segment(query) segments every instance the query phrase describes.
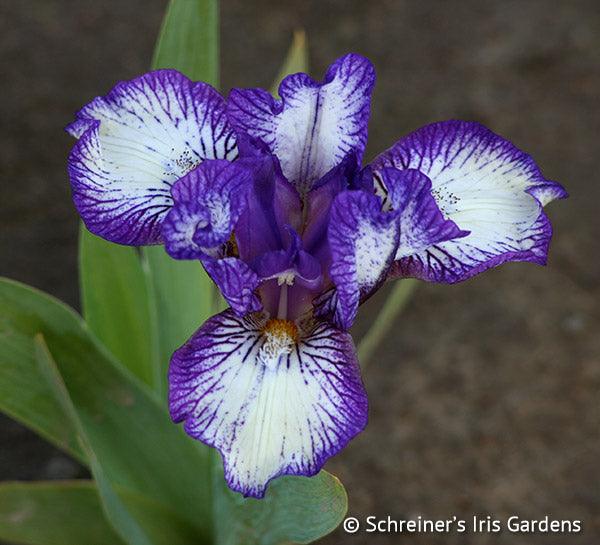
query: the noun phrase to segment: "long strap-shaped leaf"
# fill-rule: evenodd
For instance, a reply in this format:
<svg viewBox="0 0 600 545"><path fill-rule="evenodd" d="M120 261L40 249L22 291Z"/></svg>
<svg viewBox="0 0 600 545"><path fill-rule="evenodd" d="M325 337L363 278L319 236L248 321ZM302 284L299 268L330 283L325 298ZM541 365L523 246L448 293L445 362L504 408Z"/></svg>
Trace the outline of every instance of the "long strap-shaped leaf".
<svg viewBox="0 0 600 545"><path fill-rule="evenodd" d="M73 481L69 482L25 483L1 483L0 488L0 539L28 545L119 545L123 542L107 522L103 514L95 485L88 481Z"/></svg>
<svg viewBox="0 0 600 545"><path fill-rule="evenodd" d="M158 342L151 305L149 281L143 269L139 254L136 248L114 244L93 235L82 225L80 231L79 258L79 272L83 315L90 328L115 357L139 378L153 388L162 387L164 366L159 357Z"/></svg>
<svg viewBox="0 0 600 545"><path fill-rule="evenodd" d="M358 345L358 356L362 368L365 368L370 362L376 350L394 325L396 319L409 301L418 286L418 280L412 279L404 279L400 280L396 280L396 284L391 287L387 286L388 292L388 296L378 312L375 320L361 339Z"/></svg>
<svg viewBox="0 0 600 545"><path fill-rule="evenodd" d="M91 481L69 481L35 482L30 483L12 482L0 484L0 539L28 545L120 545L124 543L107 521L102 509L96 484ZM198 543L195 535L178 518L176 514L155 503L128 490L116 487L116 492L129 511L139 520L155 545L188 545Z"/></svg>
<svg viewBox="0 0 600 545"><path fill-rule="evenodd" d="M171 355L215 310L216 294L211 280L198 262L177 261L170 258L162 247L149 247L143 249L153 289L160 349L160 358L164 365L159 390L164 399L167 387L166 371ZM217 87L219 78L218 47L218 0L170 0L152 61L152 68L175 68L194 80L201 80Z"/></svg>
<svg viewBox="0 0 600 545"><path fill-rule="evenodd" d="M111 480L107 477L103 467L95 453L84 426L70 396L56 364L45 342L43 335L39 333L34 337L35 354L41 370L45 375L56 396L77 432L79 441L89 461L91 471L97 485L103 508L106 513L107 517L122 540L129 545L153 545L143 529L127 510L115 491Z"/></svg>
<svg viewBox="0 0 600 545"><path fill-rule="evenodd" d="M75 430L63 408L49 388L46 380L41 374L33 351L30 346L31 338L21 335L7 318L7 307L0 296L0 411L15 419L82 463L87 464L86 457L78 442Z"/></svg>
<svg viewBox="0 0 600 545"><path fill-rule="evenodd" d="M199 542L206 542L212 523L210 512L210 477L208 464L194 442L172 423L165 410L141 383L115 362L90 333L86 325L73 311L55 299L16 282L0 278L0 355L19 358L10 364L16 367L20 359L29 361L41 355L35 352L34 337L42 334L70 397L80 424L75 424L63 401L62 410L64 427L72 427L80 437L82 428L96 460L90 460L91 469L97 461L110 484L116 487L121 486L168 506L195 527ZM44 377L40 372L36 378L37 383L43 384ZM27 372L33 374L35 367Z"/></svg>

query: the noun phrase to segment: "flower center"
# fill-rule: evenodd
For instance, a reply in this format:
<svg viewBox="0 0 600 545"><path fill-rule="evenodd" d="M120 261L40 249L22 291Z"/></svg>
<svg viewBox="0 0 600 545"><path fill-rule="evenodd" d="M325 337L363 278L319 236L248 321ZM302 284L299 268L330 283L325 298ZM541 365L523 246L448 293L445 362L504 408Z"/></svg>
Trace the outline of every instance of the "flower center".
<svg viewBox="0 0 600 545"><path fill-rule="evenodd" d="M293 321L281 319L269 319L263 328L263 334L265 337L265 341L259 352L259 357L265 366L272 370L276 369L281 357L291 353L299 338L298 328Z"/></svg>
<svg viewBox="0 0 600 545"><path fill-rule="evenodd" d="M274 318L276 319L269 319L263 328L263 333L269 338L287 338L296 343L299 337L298 327L293 321L289 320Z"/></svg>

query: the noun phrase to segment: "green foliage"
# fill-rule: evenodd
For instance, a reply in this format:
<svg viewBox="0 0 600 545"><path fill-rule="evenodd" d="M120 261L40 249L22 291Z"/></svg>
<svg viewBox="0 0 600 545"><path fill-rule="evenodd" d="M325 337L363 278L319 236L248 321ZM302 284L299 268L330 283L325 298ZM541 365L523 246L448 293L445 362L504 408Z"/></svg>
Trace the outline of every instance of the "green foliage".
<svg viewBox="0 0 600 545"><path fill-rule="evenodd" d="M156 337L159 343L158 355L161 367L158 377L158 391L161 399L166 403L167 379L167 369L172 353L187 340L200 325L213 314L216 296L212 281L198 261L177 261L169 257L162 246L142 248L143 263L148 275L151 288L151 303L155 317Z"/></svg>
<svg viewBox="0 0 600 545"><path fill-rule="evenodd" d="M305 31L301 30L294 31L292 42L285 59L275 80L271 92L277 96L279 84L284 77L290 74L301 72L308 72L308 50Z"/></svg>
<svg viewBox="0 0 600 545"><path fill-rule="evenodd" d="M50 442L82 463L86 463L86 458L77 439L76 432L63 408L50 389L44 377L40 372L31 344L31 338L16 331L6 313L4 303L0 299L0 410L31 429Z"/></svg>
<svg viewBox="0 0 600 545"><path fill-rule="evenodd" d="M167 68L173 68L178 70L194 80L207 82L215 86L219 86L219 13L218 0L170 0L162 25L152 61L152 69Z"/></svg>
<svg viewBox="0 0 600 545"><path fill-rule="evenodd" d="M91 471L97 485L100 498L109 520L117 532L128 545L151 545L151 543L138 523L130 514L115 492L111 481L106 475L103 468L94 451L87 434L85 427L80 419L78 411L73 403L59 370L53 359L41 333L34 337L34 352L42 373L46 376L49 384L77 432L79 441L88 459Z"/></svg>
<svg viewBox="0 0 600 545"><path fill-rule="evenodd" d="M419 284L418 280L412 279L396 280L395 285L387 287L388 295L374 322L360 341L358 345L358 358L363 368L369 364L375 352L380 345L385 336L389 333L395 322L395 318L399 315L414 293Z"/></svg>
<svg viewBox="0 0 600 545"><path fill-rule="evenodd" d="M157 334L154 330L153 315L150 305L148 275L144 272L137 248L113 244L93 235L82 225L80 231L79 266L82 308L84 317L89 327L115 357L139 378L151 387L158 386L162 380L161 375L165 367L159 359Z"/></svg>
<svg viewBox="0 0 600 545"><path fill-rule="evenodd" d="M245 499L224 487L216 497L215 504L216 513L215 542L221 545L271 545L291 542L298 543L309 543L327 534L336 528L344 517L347 510L347 495L339 479L322 470L317 476L311 478L303 477L282 477L272 482L264 499ZM222 486L222 475L218 472L219 479L217 483Z"/></svg>
<svg viewBox="0 0 600 545"><path fill-rule="evenodd" d="M38 361L41 335L68 393L74 412L65 401L65 396L57 390L55 377L54 389L48 384L67 417L66 424L70 421L86 454L92 453L111 485L124 487L172 508L203 532L208 533L212 522L208 515L210 511L207 465L203 452L196 448L196 443L185 435L180 428L172 424L163 404L159 403L145 386L112 359L110 355L95 339L84 322L70 309L58 301L33 289L12 281L0 280L0 311L3 317L3 328L0 337L0 353L4 353L7 344L17 348L19 353ZM37 381L48 380L40 366ZM89 464L94 472L93 459Z"/></svg>
<svg viewBox="0 0 600 545"><path fill-rule="evenodd" d="M121 545L125 543L109 524L103 514L96 484L91 481L73 481L24 483L12 482L0 484L0 539L30 545ZM202 545L195 534L173 513L162 506L118 486L116 490L120 499L146 530L154 545Z"/></svg>
<svg viewBox="0 0 600 545"><path fill-rule="evenodd" d="M0 485L0 539L30 545L118 545L123 543L103 516L95 485L88 481L74 481L69 482L27 483L4 483Z"/></svg>

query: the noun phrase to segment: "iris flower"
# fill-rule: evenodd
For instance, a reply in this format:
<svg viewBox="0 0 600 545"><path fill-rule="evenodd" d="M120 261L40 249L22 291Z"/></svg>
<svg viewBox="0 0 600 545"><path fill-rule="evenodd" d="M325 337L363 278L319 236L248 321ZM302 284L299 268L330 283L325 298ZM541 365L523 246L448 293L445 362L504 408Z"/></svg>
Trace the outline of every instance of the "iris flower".
<svg viewBox="0 0 600 545"><path fill-rule="evenodd" d="M455 283L510 260L545 264L552 230L542 206L567 194L559 184L545 179L531 157L478 123L448 120L426 126L401 139L367 165L362 167L375 73L369 59L350 53L331 64L321 83L300 72L283 79L277 100L263 89L233 89L226 99L206 83L193 82L175 70L157 70L118 85L80 110L67 130L78 139L69 156L68 165L74 203L88 230L110 241L127 245L162 244L172 258L200 260L230 307L206 321L190 339L172 355L169 372L169 403L171 416L190 436L220 450L229 487L247 496L262 497L270 480L284 474L314 476L328 459L339 451L367 425L367 399L349 329L361 304L389 279L413 277L432 282Z"/></svg>

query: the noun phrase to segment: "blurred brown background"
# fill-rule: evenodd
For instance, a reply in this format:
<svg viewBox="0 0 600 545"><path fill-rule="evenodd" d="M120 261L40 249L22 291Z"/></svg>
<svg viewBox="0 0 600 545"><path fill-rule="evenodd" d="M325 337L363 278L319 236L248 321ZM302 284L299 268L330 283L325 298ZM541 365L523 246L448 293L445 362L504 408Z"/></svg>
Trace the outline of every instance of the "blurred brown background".
<svg viewBox="0 0 600 545"><path fill-rule="evenodd" d="M346 535L340 530L322 541L327 544L596 544L600 542L600 243L600 189L598 169L600 129L600 3L596 0L561 1L325 0L222 0L222 87L269 85L278 70L294 28L304 27L308 34L313 75L320 77L330 61L348 50L368 55L379 71L373 103L368 158L392 144L400 136L433 120L460 118L481 121L535 156L548 178L564 182L572 198L550 207L556 234L547 269L525 264L510 264L458 286L422 285L366 371L365 381L371 401L370 424L367 430L327 467L346 483L352 515L448 517L481 514L584 519L584 532L578 536L547 535L441 536ZM117 82L147 71L165 2L161 0L4 0L0 6L1 75L0 80L0 273L39 287L77 306L76 244L78 220L70 200L64 160L72 141L62 130L76 109ZM80 467L17 424L0 417L0 480L66 478L82 476ZM385 291L368 304L357 327L358 335L385 297Z"/></svg>

